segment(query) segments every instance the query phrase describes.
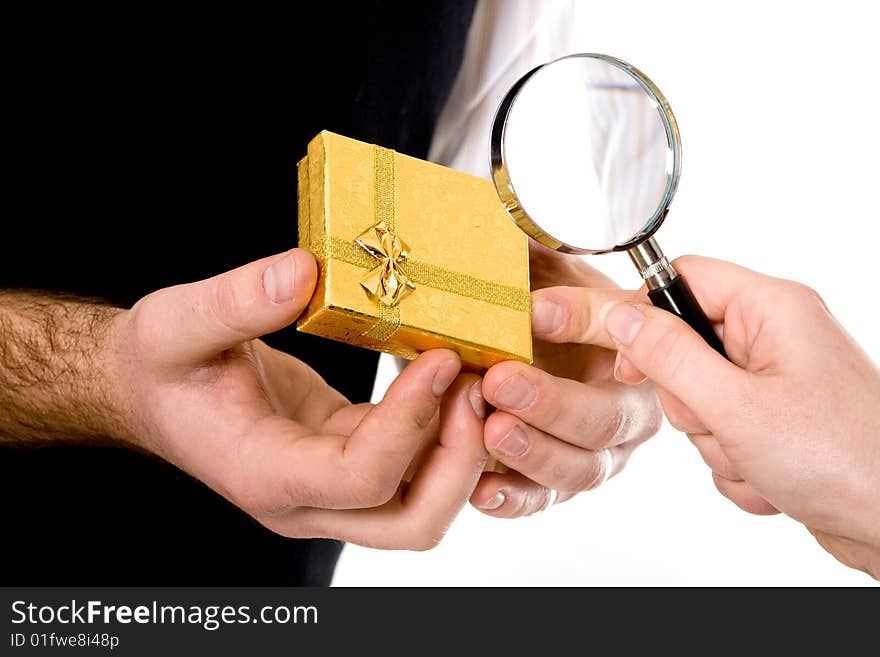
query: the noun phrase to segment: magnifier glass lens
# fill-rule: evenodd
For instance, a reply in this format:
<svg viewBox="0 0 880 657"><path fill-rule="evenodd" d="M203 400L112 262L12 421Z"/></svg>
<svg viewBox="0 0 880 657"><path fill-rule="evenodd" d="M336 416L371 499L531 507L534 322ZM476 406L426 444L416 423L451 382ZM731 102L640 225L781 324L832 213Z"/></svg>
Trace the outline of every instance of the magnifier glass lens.
<svg viewBox="0 0 880 657"><path fill-rule="evenodd" d="M605 251L626 243L640 234L654 220L672 183L672 155L663 118L653 97L629 73L606 61L590 57L570 57L541 68L526 81L509 110L503 142L504 159L513 188L523 210L546 233L571 246L590 251Z"/></svg>

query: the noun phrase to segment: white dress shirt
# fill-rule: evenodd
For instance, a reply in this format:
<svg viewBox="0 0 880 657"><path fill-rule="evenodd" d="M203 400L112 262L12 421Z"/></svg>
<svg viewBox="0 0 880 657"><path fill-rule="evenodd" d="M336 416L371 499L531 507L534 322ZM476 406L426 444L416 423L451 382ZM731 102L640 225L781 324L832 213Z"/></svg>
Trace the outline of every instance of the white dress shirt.
<svg viewBox="0 0 880 657"><path fill-rule="evenodd" d="M577 5L576 0L480 0L473 15L461 69L436 125L428 160L475 175L489 177L489 141L495 110L508 89L524 74L536 66L573 52L578 38L574 30ZM373 390L372 401L377 404L406 361L382 353Z"/></svg>

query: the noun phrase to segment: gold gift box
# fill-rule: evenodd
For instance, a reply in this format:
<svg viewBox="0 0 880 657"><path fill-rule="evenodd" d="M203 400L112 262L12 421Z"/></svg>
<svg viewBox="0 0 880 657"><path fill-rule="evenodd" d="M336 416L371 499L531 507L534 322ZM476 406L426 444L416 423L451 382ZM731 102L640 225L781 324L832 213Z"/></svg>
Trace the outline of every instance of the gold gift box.
<svg viewBox="0 0 880 657"><path fill-rule="evenodd" d="M309 249L318 260L319 274L314 297L296 324L301 331L411 359L427 349L448 348L456 351L465 363L482 368L504 360L532 361L527 237L510 220L489 181L325 131L310 141L307 156L298 163L298 221L300 246Z"/></svg>

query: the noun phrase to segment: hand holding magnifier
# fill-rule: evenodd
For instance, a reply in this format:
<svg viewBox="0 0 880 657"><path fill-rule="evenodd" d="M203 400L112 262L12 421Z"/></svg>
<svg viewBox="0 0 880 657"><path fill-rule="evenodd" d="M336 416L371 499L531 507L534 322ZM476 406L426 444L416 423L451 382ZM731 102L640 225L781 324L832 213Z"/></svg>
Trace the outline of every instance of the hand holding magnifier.
<svg viewBox="0 0 880 657"><path fill-rule="evenodd" d="M579 254L627 251L645 281L651 303L681 317L718 352L726 356L721 341L682 278L669 263L653 236L665 217L679 181L681 163L681 139L671 107L656 86L641 72L617 58L595 54L576 54L537 67L521 78L508 92L496 113L491 138L491 170L499 197L518 226L541 244L562 252Z"/></svg>

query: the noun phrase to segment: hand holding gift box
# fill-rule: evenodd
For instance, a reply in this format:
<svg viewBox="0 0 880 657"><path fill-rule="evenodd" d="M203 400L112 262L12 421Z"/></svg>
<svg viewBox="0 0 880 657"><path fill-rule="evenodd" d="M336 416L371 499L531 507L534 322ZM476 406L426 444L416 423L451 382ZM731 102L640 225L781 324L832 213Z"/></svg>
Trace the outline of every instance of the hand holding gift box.
<svg viewBox="0 0 880 657"><path fill-rule="evenodd" d="M657 430L657 401L647 385L634 389L610 381L614 352L589 345L558 345L539 339L536 367L528 366L532 359L529 246L527 237L512 223L491 182L324 131L309 144L308 156L299 163L299 242L315 253L320 269L316 292L298 323L299 330L408 358L428 349L443 347L455 350L466 364L487 370L481 391L498 410L487 419L483 438L493 458L470 499L485 512L506 517L525 515L546 506L552 498L566 499L582 489L594 487L622 468L634 446ZM559 285L613 287L614 283L576 257L562 255L533 244L531 282L535 289Z"/></svg>

